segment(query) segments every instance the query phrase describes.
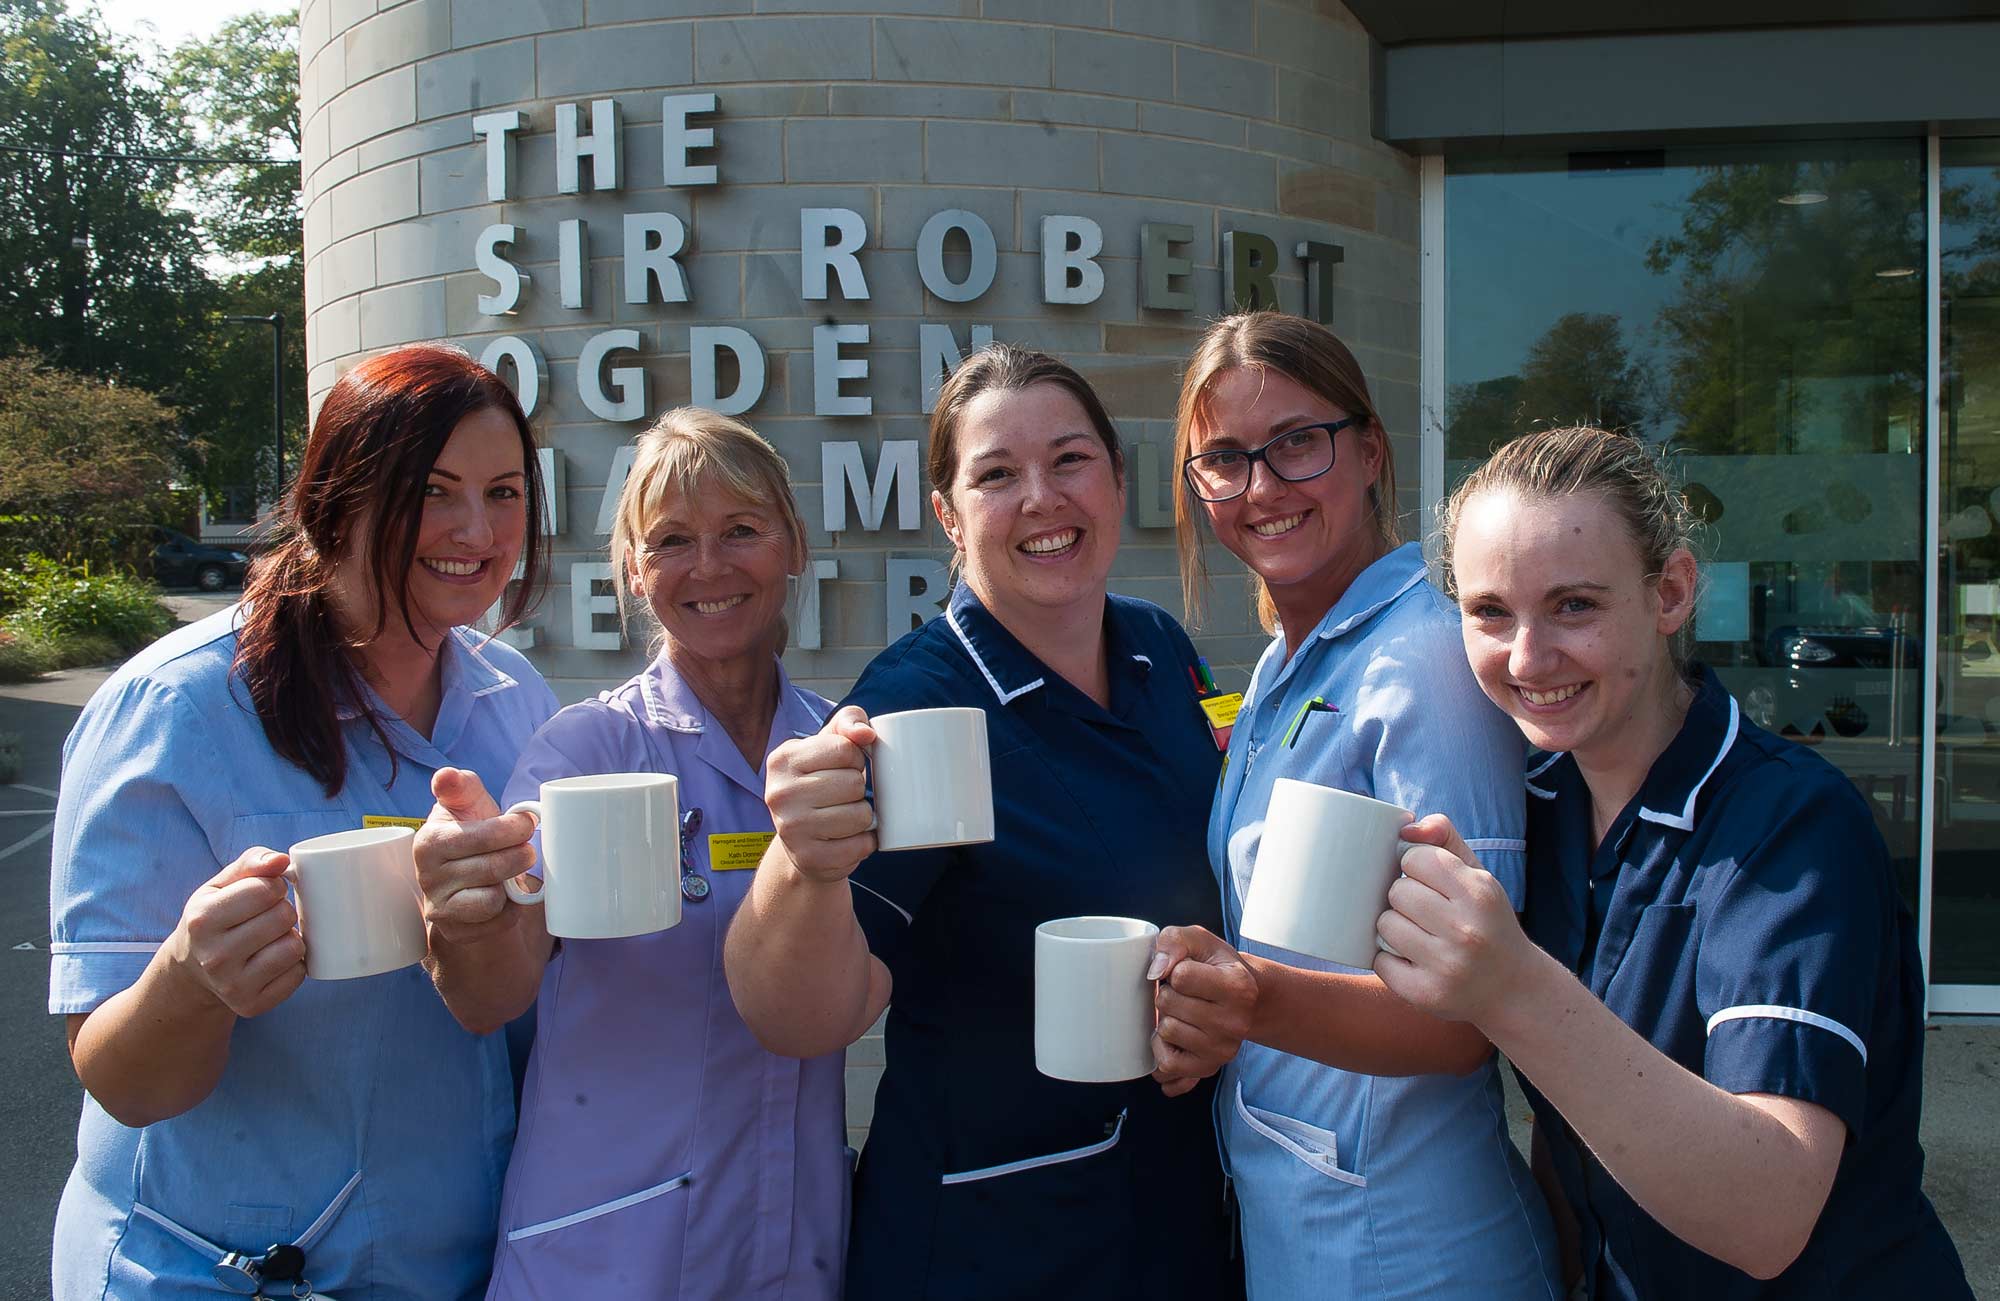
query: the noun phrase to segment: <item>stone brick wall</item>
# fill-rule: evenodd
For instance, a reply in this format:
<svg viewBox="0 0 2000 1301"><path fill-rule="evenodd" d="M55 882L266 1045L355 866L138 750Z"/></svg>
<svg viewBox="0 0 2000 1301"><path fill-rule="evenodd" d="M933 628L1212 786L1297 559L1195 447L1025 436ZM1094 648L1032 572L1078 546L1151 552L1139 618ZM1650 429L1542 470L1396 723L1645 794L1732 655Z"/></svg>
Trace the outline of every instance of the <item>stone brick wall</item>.
<svg viewBox="0 0 2000 1301"><path fill-rule="evenodd" d="M304 0L301 17L309 383L316 403L343 368L374 350L416 339L449 338L476 352L502 333L536 340L549 362L538 427L564 458L567 493L553 576L529 653L567 701L624 678L643 660L642 645L611 653L572 646L570 565L602 558L597 511L615 451L644 425L598 422L577 399L575 361L584 340L613 325L639 328L649 387L647 417L689 398L688 327L737 324L759 339L768 357L765 397L745 416L789 457L817 555L840 561L840 578L822 589L824 648L789 653L793 676L836 697L883 644L888 559L945 554L926 506L921 530L820 532L822 441L860 440L871 465L881 439L923 439L917 344L919 322L949 322L962 349L972 324L1067 357L1096 383L1129 442L1163 450L1131 457L1133 502L1113 587L1180 610L1171 528L1140 527L1142 504L1163 505L1179 365L1205 321L1221 309L1221 236L1238 228L1269 235L1281 249L1280 305L1302 311L1304 286L1290 249L1304 239L1341 244L1331 322L1361 358L1393 437L1406 510L1414 511L1418 464L1418 177L1416 161L1369 135L1369 37L1338 0L872 0L678 0ZM998 240L998 276L977 302L944 303L919 282L913 247L925 218L948 207L978 212ZM867 218L869 302L800 300L799 209L849 207ZM555 105L612 96L623 114L622 188L559 196L555 181ZM688 225L689 304L624 304L617 233L628 212L672 212ZM1105 292L1087 307L1042 303L1039 218L1052 213L1088 216L1103 226ZM870 366L871 417L814 416L811 328L827 319L871 325ZM666 188L660 150L662 93L715 91L718 186ZM1139 224L1151 221L1191 225L1195 312L1148 311L1139 306ZM1200 643L1226 685L1240 685L1262 645L1237 571L1218 550L1218 586ZM474 269L474 236L501 221L522 228L510 258L532 278L516 315L483 316L475 302L493 283ZM509 200L489 203L475 113L522 108ZM592 240L587 311L564 310L557 295L558 221L585 218ZM880 1050L863 1043L849 1071L865 1101Z"/></svg>

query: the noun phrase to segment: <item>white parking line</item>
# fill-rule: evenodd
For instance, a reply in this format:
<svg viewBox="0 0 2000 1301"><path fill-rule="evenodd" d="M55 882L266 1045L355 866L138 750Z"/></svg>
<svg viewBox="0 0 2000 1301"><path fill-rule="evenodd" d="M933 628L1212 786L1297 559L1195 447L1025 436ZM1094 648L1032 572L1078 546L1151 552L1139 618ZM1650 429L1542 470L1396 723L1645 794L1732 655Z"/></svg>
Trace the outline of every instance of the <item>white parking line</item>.
<svg viewBox="0 0 2000 1301"><path fill-rule="evenodd" d="M56 810L48 809L30 809L26 810L0 810L0 817L52 816Z"/></svg>
<svg viewBox="0 0 2000 1301"><path fill-rule="evenodd" d="M15 783L14 788L53 799L59 797L57 791L22 783Z"/></svg>
<svg viewBox="0 0 2000 1301"><path fill-rule="evenodd" d="M54 825L52 820L35 831L3 849L0 849L0 860L5 860L17 852L47 837L51 834Z"/></svg>

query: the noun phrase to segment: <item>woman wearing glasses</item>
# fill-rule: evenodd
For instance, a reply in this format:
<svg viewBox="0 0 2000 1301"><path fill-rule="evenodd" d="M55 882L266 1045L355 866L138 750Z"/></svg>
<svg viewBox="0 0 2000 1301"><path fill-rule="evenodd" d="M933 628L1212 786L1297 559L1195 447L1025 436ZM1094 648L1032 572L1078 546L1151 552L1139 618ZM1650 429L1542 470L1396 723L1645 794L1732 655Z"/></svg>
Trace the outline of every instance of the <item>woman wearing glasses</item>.
<svg viewBox="0 0 2000 1301"><path fill-rule="evenodd" d="M1183 472L1175 513L1186 598L1193 614L1206 587L1196 516L1254 573L1262 622L1277 635L1257 666L1234 729L1209 823L1209 856L1221 880L1226 931L1256 976L1250 1033L1221 1079L1218 1126L1239 1199L1251 1301L1330 1296L1361 1298L1556 1297L1557 1267L1547 1208L1507 1135L1491 1045L1472 1026L1431 1018L1390 993L1375 975L1246 940L1236 930L1255 867L1273 782L1282 776L1357 792L1422 814L1447 811L1518 904L1523 891L1522 743L1467 670L1452 607L1428 582L1419 546L1398 541L1392 453L1356 360L1330 332L1305 319L1263 311L1219 320L1199 342L1183 380L1175 449ZM1163 932L1160 947L1172 956L1213 961L1230 946L1190 926ZM1158 995L1162 1014L1199 1024L1210 1009L1180 997L1167 979Z"/></svg>

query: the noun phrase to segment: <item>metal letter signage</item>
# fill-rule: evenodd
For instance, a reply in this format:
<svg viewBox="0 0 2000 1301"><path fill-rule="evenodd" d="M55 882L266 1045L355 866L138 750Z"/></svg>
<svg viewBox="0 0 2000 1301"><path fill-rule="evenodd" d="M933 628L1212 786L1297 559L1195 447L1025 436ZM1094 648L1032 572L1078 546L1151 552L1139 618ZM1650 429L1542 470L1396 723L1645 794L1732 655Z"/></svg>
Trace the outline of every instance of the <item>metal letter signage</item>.
<svg viewBox="0 0 2000 1301"><path fill-rule="evenodd" d="M1050 304L1085 305L1097 301L1104 289L1104 272L1096 260L1103 247L1102 227L1095 221L1084 217L1053 215L1041 218L1040 232L1043 272L1043 301Z"/></svg>
<svg viewBox="0 0 2000 1301"><path fill-rule="evenodd" d="M638 350L642 344L639 331L630 327L600 332L585 342L577 358L576 373L579 396L592 415L607 422L627 422L642 419L646 413L644 369L636 366L614 366L609 371L610 385L617 394L616 400L606 394L602 373L606 356L614 350Z"/></svg>
<svg viewBox="0 0 2000 1301"><path fill-rule="evenodd" d="M662 149L663 175L668 186L704 186L718 184L718 167L714 164L697 165L690 163L688 156L691 150L712 148L715 143L713 127L690 128L687 119L694 114L714 114L717 107L716 95L712 93L669 95L662 99Z"/></svg>
<svg viewBox="0 0 2000 1301"><path fill-rule="evenodd" d="M691 378L690 400L693 405L710 408L726 415L738 415L749 411L763 394L766 380L765 355L757 340L745 330L731 326L694 326L689 333ZM719 395L717 372L718 349L728 349L736 358L738 378L734 391L726 396Z"/></svg>
<svg viewBox="0 0 2000 1301"><path fill-rule="evenodd" d="M1170 223L1143 223L1140 228L1141 262L1141 307L1152 310L1192 311L1197 306L1192 288L1175 287L1175 280L1183 280L1192 274L1194 264L1190 258L1173 252L1175 247L1184 247L1194 240L1194 231L1191 225Z"/></svg>
<svg viewBox="0 0 2000 1301"><path fill-rule="evenodd" d="M482 230L475 245L475 265L480 272L495 281L496 293L479 295L476 302L477 310L484 315L505 315L513 313L518 305L523 288L528 283L528 276L513 266L499 251L502 246L510 246L518 240L519 228L509 224L494 224Z"/></svg>
<svg viewBox="0 0 2000 1301"><path fill-rule="evenodd" d="M879 461L872 483L867 475L859 441L826 442L821 445L821 472L823 526L829 534L846 530L848 493L852 493L859 508L863 530L874 531L881 527L891 495L896 501L898 529L911 530L919 527L918 500L921 494L918 466L919 443L914 440L886 440L881 444Z"/></svg>
<svg viewBox="0 0 2000 1301"><path fill-rule="evenodd" d="M513 156L513 132L522 128L523 114L517 109L478 115L471 122L474 135L485 137L486 187L489 202L501 202L507 199Z"/></svg>
<svg viewBox="0 0 2000 1301"><path fill-rule="evenodd" d="M580 188L579 165L583 158L590 159L592 166L592 188L603 192L619 188L620 158L619 110L616 101L608 98L591 102L591 132L586 136L579 136L578 105L571 103L558 104L556 109L557 189L562 194L577 194Z"/></svg>
<svg viewBox="0 0 2000 1301"><path fill-rule="evenodd" d="M866 345L870 340L870 326L865 323L816 325L813 331L813 373L814 413L818 415L843 416L865 416L873 413L872 397L868 395L842 395L841 382L848 379L866 379L869 371L868 359L843 357L840 350L843 344Z"/></svg>
<svg viewBox="0 0 2000 1301"><path fill-rule="evenodd" d="M935 213L926 221L919 234L916 250L920 278L929 292L942 301L957 303L975 301L991 287L997 268L997 245L991 228L981 216L968 210L950 209ZM970 265L964 280L955 282L950 279L944 265L944 242L951 230L963 230L970 244Z"/></svg>
<svg viewBox="0 0 2000 1301"><path fill-rule="evenodd" d="M858 213L842 208L808 208L801 210L801 297L807 300L823 300L828 297L827 282L829 268L837 273L842 296L851 301L866 301L870 296L856 252L865 245L868 233L865 221ZM839 238L831 244L826 240L829 232L837 232Z"/></svg>
<svg viewBox="0 0 2000 1301"><path fill-rule="evenodd" d="M1277 308L1278 300L1273 276L1278 258L1277 246L1269 237L1252 232L1231 230L1223 234L1224 302L1237 312Z"/></svg>

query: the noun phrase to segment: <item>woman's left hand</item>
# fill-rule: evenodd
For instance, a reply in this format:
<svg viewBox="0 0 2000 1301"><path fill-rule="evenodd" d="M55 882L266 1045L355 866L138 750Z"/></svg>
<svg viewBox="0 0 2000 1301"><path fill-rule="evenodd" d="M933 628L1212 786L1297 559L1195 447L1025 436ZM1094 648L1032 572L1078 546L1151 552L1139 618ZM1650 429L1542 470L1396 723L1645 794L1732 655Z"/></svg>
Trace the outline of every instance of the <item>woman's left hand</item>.
<svg viewBox="0 0 2000 1301"><path fill-rule="evenodd" d="M1378 935L1396 951L1378 954L1373 970L1390 990L1411 1004L1441 1018L1480 1024L1490 1010L1502 1004L1523 984L1539 951L1524 934L1504 889L1481 865L1446 817L1433 814L1403 828L1402 876L1389 890L1389 909L1378 918Z"/></svg>
<svg viewBox="0 0 2000 1301"><path fill-rule="evenodd" d="M1159 933L1146 978L1159 981L1156 993L1158 1024L1153 1044L1157 1069L1153 1076L1168 1097L1182 1095L1232 1061L1252 1026L1257 999L1257 979L1234 948L1202 927L1167 927Z"/></svg>

